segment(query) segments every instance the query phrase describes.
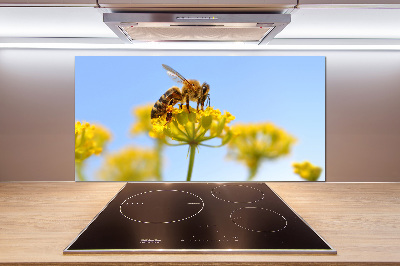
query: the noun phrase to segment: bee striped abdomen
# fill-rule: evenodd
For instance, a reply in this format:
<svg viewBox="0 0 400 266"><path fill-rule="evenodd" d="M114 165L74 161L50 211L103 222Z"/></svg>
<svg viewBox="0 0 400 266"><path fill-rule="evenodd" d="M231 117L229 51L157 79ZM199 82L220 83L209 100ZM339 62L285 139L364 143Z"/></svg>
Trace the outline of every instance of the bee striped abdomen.
<svg viewBox="0 0 400 266"><path fill-rule="evenodd" d="M157 101L154 105L151 112L151 118L156 118L161 116L167 112L167 109L166 111L168 105L174 105L178 102L182 101L182 95L180 90L178 87L174 86L167 90Z"/></svg>

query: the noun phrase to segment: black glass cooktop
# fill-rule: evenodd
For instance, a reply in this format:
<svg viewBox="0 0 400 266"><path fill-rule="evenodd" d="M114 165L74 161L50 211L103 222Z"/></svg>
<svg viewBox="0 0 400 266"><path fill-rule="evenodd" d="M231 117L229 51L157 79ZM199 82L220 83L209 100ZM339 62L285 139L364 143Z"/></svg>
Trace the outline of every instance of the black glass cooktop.
<svg viewBox="0 0 400 266"><path fill-rule="evenodd" d="M138 183L126 184L107 205L64 251L64 253L151 252L259 252L282 253L337 253L276 194L264 183Z"/></svg>

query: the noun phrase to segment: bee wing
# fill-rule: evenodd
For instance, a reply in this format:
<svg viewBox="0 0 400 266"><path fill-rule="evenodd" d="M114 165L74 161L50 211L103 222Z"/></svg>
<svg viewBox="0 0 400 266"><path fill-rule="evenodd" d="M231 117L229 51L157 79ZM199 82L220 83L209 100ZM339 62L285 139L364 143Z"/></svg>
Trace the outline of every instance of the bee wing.
<svg viewBox="0 0 400 266"><path fill-rule="evenodd" d="M171 79L178 83L184 83L184 81L178 76L174 73L169 71L167 71L167 73Z"/></svg>
<svg viewBox="0 0 400 266"><path fill-rule="evenodd" d="M162 65L165 70L167 70L167 74L176 82L181 83L185 83L190 85L190 83L180 74L175 70L167 65L163 64Z"/></svg>

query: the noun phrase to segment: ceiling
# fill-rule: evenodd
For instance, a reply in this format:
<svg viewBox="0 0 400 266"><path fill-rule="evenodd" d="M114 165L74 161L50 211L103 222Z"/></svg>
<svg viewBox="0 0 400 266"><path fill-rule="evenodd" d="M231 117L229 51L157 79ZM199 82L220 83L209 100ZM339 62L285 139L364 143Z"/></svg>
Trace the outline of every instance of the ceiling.
<svg viewBox="0 0 400 266"><path fill-rule="evenodd" d="M47 40L53 38L68 38L70 43L81 38L93 38L100 43L107 40L113 43L122 43L115 35L102 21L102 14L99 9L91 7L0 7L0 43L13 42L28 38L42 38ZM385 39L389 42L400 38L400 9L360 8L299 8L292 13L292 21L282 32L277 35L275 39L306 39L310 38L321 39Z"/></svg>

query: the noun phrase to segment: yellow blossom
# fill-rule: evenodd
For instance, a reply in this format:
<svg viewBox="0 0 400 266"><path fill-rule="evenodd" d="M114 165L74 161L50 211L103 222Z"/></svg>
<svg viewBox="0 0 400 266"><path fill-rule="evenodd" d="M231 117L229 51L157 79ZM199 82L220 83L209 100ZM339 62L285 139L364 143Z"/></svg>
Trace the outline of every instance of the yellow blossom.
<svg viewBox="0 0 400 266"><path fill-rule="evenodd" d="M145 104L147 105L143 105L135 107L133 111L133 114L135 118L135 122L130 131L132 135L147 134L149 134L150 137L155 138L162 138L166 137L162 134L162 129L160 134L155 131L152 130L153 128L151 121L151 112L153 105L151 104Z"/></svg>
<svg viewBox="0 0 400 266"><path fill-rule="evenodd" d="M153 126L152 132L159 135L162 134L177 142L174 144L164 140L167 145L175 146L184 145L189 145L190 149L189 167L186 181L190 181L193 168L196 146L218 147L222 146L229 142L232 136L232 132L227 124L236 118L228 112L221 113L220 110L208 107L204 110L198 110L190 107L190 112L188 111L186 106L179 108L175 108L170 105L169 110L172 114L172 119L168 122L166 121L167 113L158 118L154 118L151 122ZM221 139L221 145L211 145L203 143L216 138Z"/></svg>
<svg viewBox="0 0 400 266"><path fill-rule="evenodd" d="M123 149L120 151L113 154L106 155L105 162L100 170L99 175L102 180L111 181L144 181L155 180L157 176L156 165L156 152L151 149L142 148L136 147L131 146Z"/></svg>
<svg viewBox="0 0 400 266"><path fill-rule="evenodd" d="M289 154L293 143L295 142L295 138L282 129L277 127L271 123L251 123L247 124L238 124L231 127L234 136L228 145L228 157L229 157L242 162L249 168L249 180L255 176L260 165L263 160L271 160Z"/></svg>
<svg viewBox="0 0 400 266"><path fill-rule="evenodd" d="M136 106L133 111L133 114L135 118L135 122L130 131L133 136L141 134L147 134L155 140L155 144L154 148L157 155L156 161L157 167L157 180L160 181L162 180L162 170L161 172L162 164L162 154L164 143L165 136L162 129L158 132L153 130L153 126L151 122L151 111L154 105L150 104L146 104L144 105Z"/></svg>
<svg viewBox="0 0 400 266"><path fill-rule="evenodd" d="M309 161L305 161L301 163L293 163L292 165L294 169L294 173L298 174L300 177L306 180L311 181L316 181L319 177L322 171L322 168L312 165Z"/></svg>
<svg viewBox="0 0 400 266"><path fill-rule="evenodd" d="M166 121L166 114L158 118L152 119L152 123L153 127L152 131L158 134L164 133L163 134L183 144L208 146L201 142L213 139L218 137L222 139L221 145L225 144L229 141L231 134L228 124L229 123L236 118L228 112L221 113L221 111L212 107L207 107L206 110L197 110L191 107L190 108L190 114L185 106L182 108L172 108L172 119L168 124Z"/></svg>
<svg viewBox="0 0 400 266"><path fill-rule="evenodd" d="M111 135L108 130L103 127L99 125L92 125L87 122L83 123L78 120L75 124L75 162L82 162L93 154L98 155L102 152L105 145L110 139Z"/></svg>

